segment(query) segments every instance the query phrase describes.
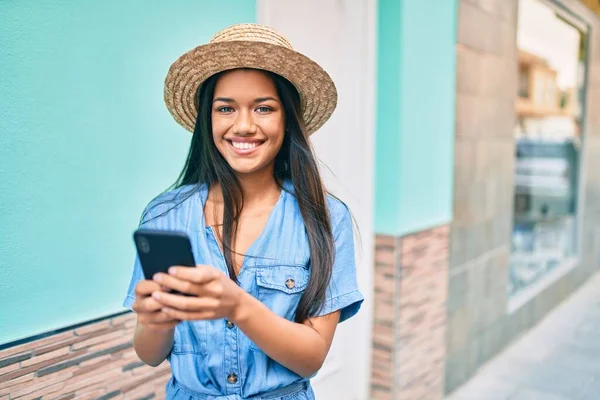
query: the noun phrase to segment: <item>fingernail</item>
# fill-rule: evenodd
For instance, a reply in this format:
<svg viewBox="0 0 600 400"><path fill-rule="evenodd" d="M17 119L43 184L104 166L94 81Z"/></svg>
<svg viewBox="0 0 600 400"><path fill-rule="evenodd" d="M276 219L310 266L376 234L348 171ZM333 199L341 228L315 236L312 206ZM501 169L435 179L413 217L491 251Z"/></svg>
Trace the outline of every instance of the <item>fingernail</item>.
<svg viewBox="0 0 600 400"><path fill-rule="evenodd" d="M153 277L153 279L156 281L160 282L162 279L161 275L157 273L157 275L156 273Z"/></svg>
<svg viewBox="0 0 600 400"><path fill-rule="evenodd" d="M165 307L161 309L163 311L161 312L166 312L170 311L170 309L166 307Z"/></svg>
<svg viewBox="0 0 600 400"><path fill-rule="evenodd" d="M170 273L168 274L175 275L176 275L176 269L175 267L171 267L172 268L169 268L168 272Z"/></svg>
<svg viewBox="0 0 600 400"><path fill-rule="evenodd" d="M157 292L154 292L152 295L153 298L158 300L159 299L161 298L161 294Z"/></svg>

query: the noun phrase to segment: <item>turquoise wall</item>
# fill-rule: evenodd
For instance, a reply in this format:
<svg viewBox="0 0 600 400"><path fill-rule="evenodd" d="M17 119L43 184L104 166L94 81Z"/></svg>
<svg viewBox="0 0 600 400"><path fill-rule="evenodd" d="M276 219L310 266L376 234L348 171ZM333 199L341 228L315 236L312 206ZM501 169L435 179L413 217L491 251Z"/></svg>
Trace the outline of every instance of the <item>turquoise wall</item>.
<svg viewBox="0 0 600 400"><path fill-rule="evenodd" d="M375 226L376 232L381 234L402 235L449 222L452 217L453 157L455 114L455 101L457 1L419 0L379 0L378 74L376 161L376 195Z"/></svg>
<svg viewBox="0 0 600 400"><path fill-rule="evenodd" d="M255 22L255 2L246 0L221 1L94 1L38 0L34 1L0 1L0 195L0 344L121 311L121 304L130 276L134 253L131 237L143 208L152 197L174 182L184 162L190 135L174 122L163 104L163 81L170 63L185 51L208 40L218 30L236 22Z"/></svg>

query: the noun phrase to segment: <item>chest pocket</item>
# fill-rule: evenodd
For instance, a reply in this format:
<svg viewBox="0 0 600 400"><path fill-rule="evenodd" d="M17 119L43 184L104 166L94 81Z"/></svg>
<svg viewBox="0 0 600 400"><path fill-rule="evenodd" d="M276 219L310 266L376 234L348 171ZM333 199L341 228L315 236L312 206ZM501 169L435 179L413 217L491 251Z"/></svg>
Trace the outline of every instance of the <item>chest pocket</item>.
<svg viewBox="0 0 600 400"><path fill-rule="evenodd" d="M195 354L206 355L207 353L207 345L209 321L183 321L176 326L174 337L174 342L172 350L173 355Z"/></svg>
<svg viewBox="0 0 600 400"><path fill-rule="evenodd" d="M309 281L309 271L305 266L283 265L278 266L270 266L260 267L256 269L257 298L271 310L278 315L287 319L293 321L299 301ZM257 350L258 348L253 342L251 348Z"/></svg>

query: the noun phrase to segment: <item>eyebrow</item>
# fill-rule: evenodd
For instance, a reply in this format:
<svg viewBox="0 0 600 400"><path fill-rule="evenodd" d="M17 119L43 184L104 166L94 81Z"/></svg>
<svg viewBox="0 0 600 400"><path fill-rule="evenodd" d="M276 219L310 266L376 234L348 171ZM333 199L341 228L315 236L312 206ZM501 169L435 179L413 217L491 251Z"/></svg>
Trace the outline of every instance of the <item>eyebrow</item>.
<svg viewBox="0 0 600 400"><path fill-rule="evenodd" d="M253 103L259 103L271 100L274 101L279 102L276 98L269 96L265 97L256 98ZM235 100L231 98L222 97L218 97L213 100L213 103L220 101L222 102L229 103L235 103Z"/></svg>
<svg viewBox="0 0 600 400"><path fill-rule="evenodd" d="M233 99L229 98L222 97L218 97L213 100L213 103L220 101L222 102L229 103L234 103L235 101Z"/></svg>
<svg viewBox="0 0 600 400"><path fill-rule="evenodd" d="M277 102L278 100L276 98L268 96L269 97L263 97L255 99L255 103L258 103L268 101L270 100L275 101Z"/></svg>

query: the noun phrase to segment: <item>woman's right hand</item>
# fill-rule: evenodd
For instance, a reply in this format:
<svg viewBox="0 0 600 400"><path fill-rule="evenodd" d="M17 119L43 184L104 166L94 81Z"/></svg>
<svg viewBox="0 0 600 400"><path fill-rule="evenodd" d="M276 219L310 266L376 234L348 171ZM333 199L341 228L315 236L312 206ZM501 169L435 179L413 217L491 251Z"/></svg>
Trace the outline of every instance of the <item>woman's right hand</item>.
<svg viewBox="0 0 600 400"><path fill-rule="evenodd" d="M157 282L150 280L141 280L135 287L136 299L132 307L134 312L136 312L139 324L151 330L166 331L174 329L181 321L172 318L160 310L164 306L152 298L152 293L158 291L163 291L161 287Z"/></svg>

